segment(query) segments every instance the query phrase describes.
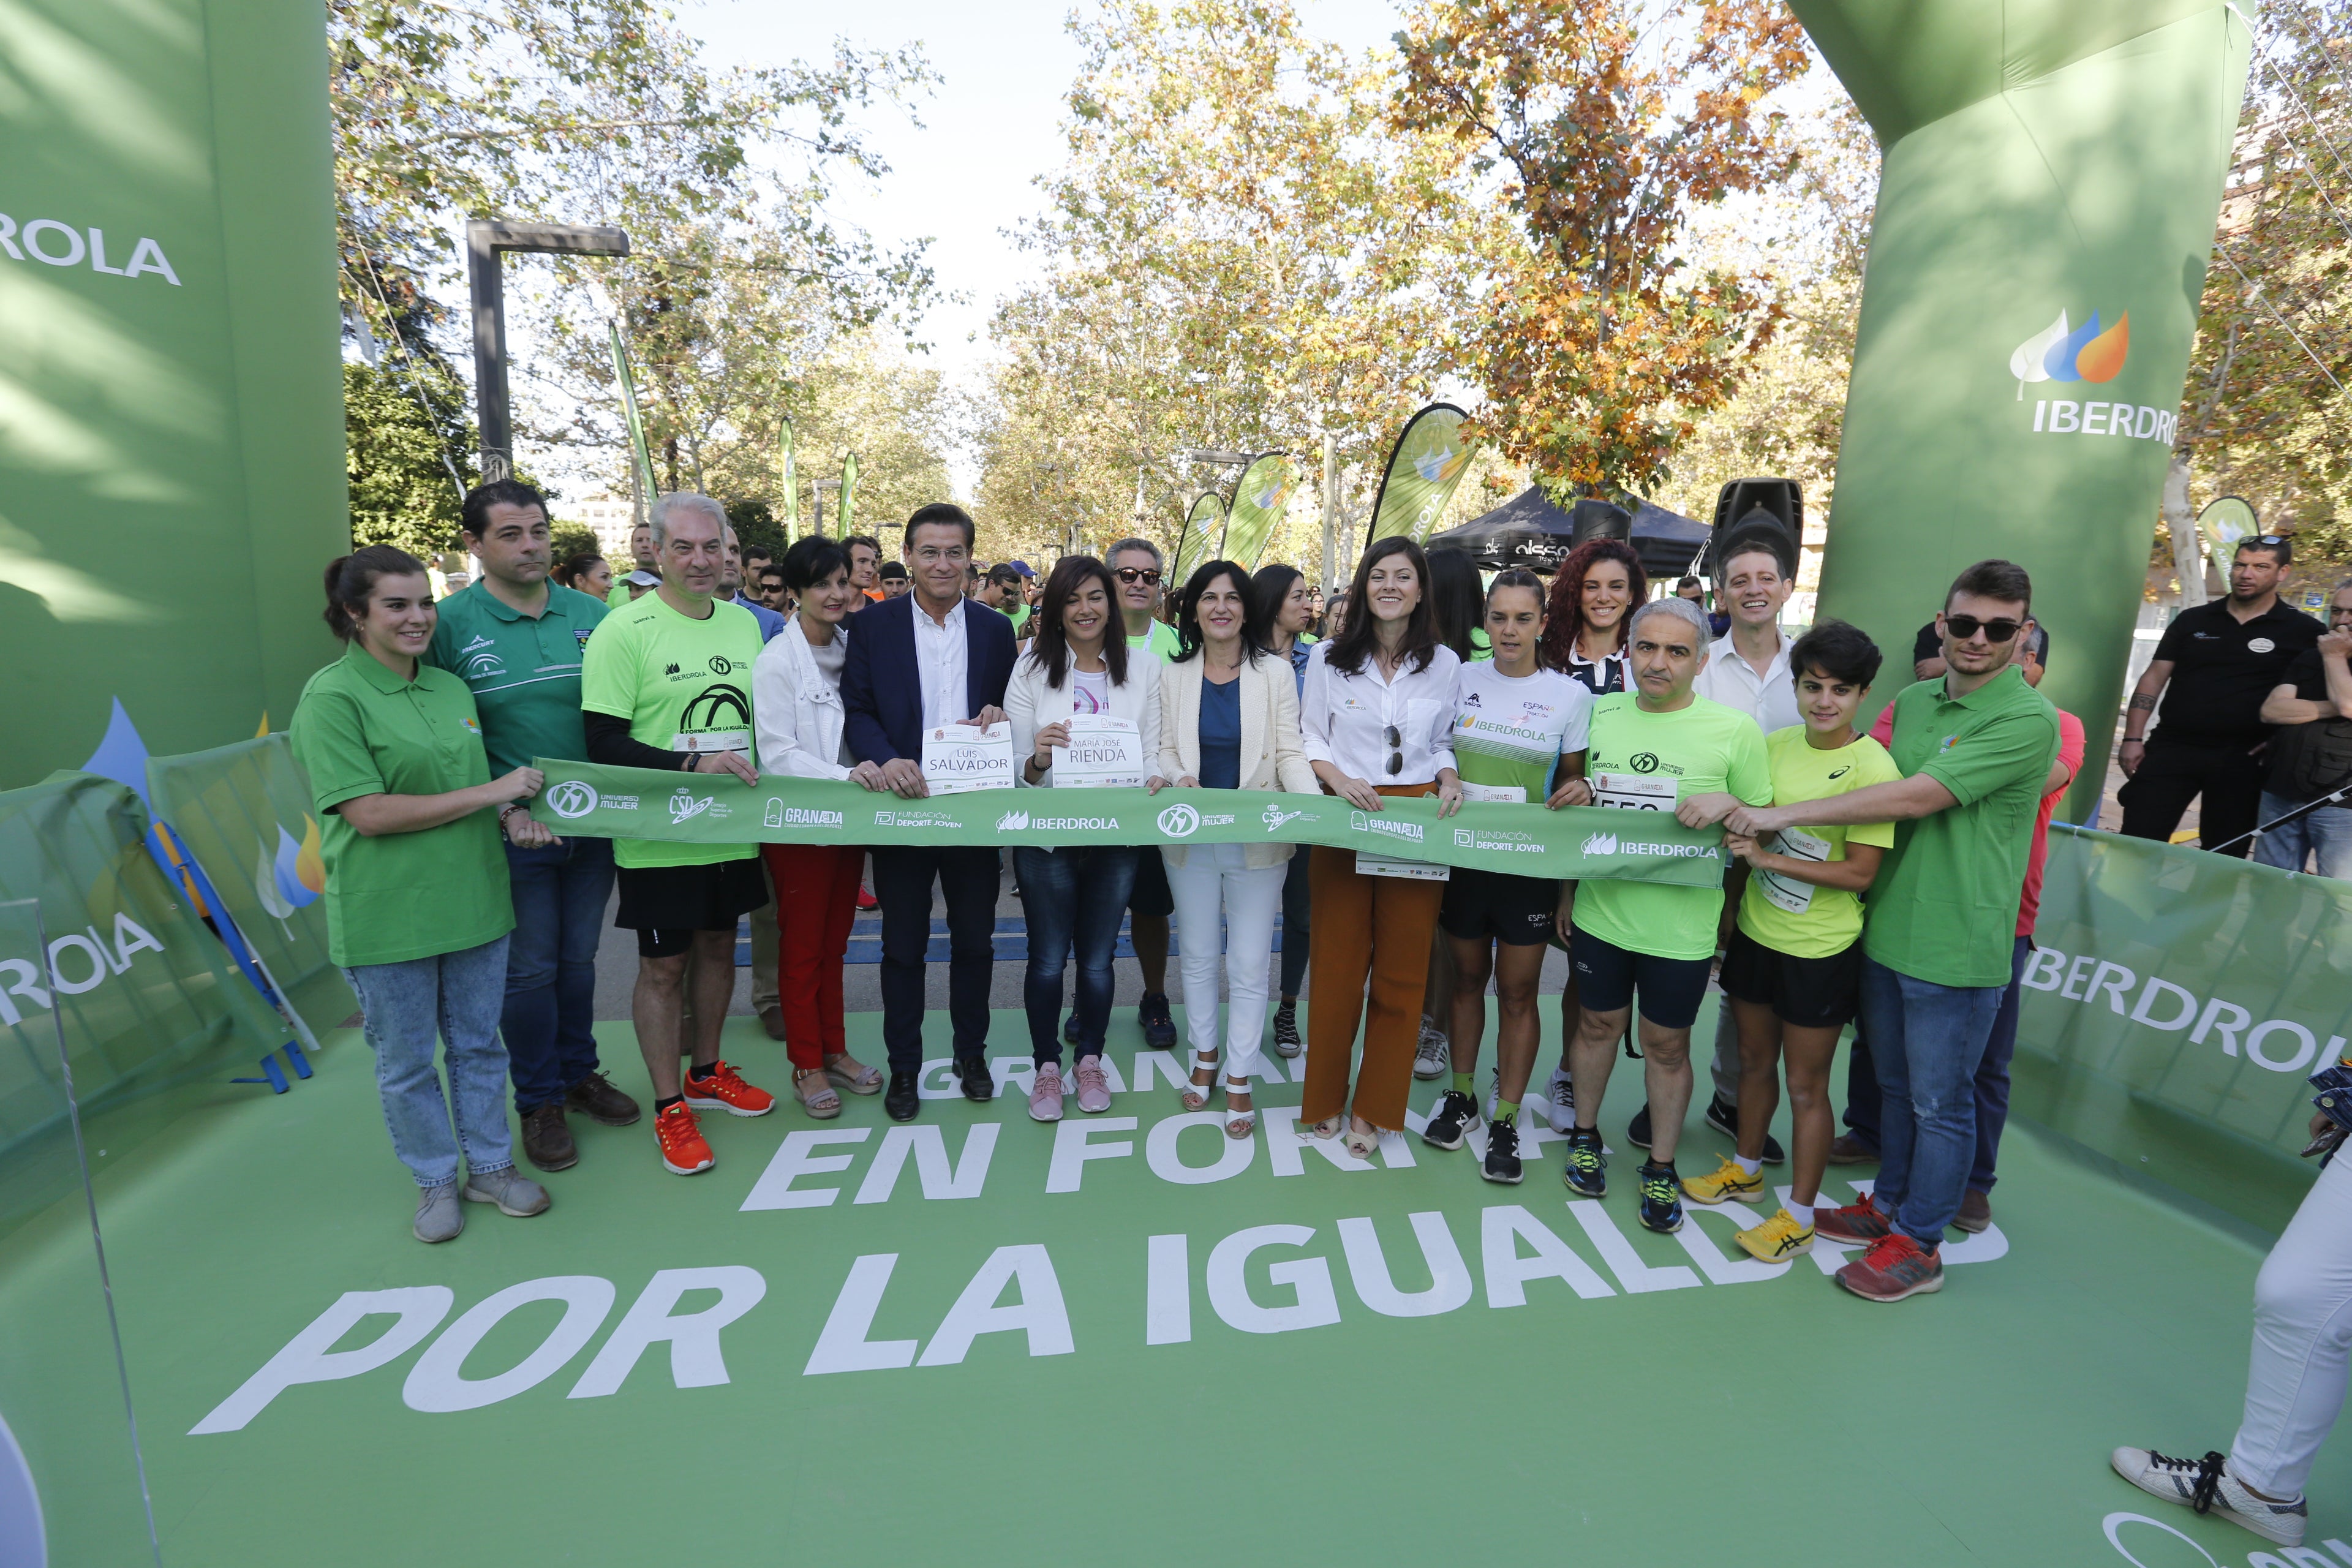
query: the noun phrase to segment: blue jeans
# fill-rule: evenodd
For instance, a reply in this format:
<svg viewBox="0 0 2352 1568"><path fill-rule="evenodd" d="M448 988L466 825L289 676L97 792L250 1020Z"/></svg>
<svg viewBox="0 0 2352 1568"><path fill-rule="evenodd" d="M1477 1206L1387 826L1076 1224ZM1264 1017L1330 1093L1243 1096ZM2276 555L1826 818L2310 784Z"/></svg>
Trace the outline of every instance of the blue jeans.
<svg viewBox="0 0 2352 1568"><path fill-rule="evenodd" d="M2014 940L2011 979L2003 993L1987 1044L1973 1080L1975 1113L1975 1152L1967 1188L1989 1194L1997 1180L1997 1155L2007 1116L2011 1087L2010 1068L2017 1039L2021 999L2021 979L2032 944L2029 937L2020 936Z"/></svg>
<svg viewBox="0 0 2352 1568"><path fill-rule="evenodd" d="M1861 999L1882 1094L1881 1164L1874 1191L1897 1228L1927 1248L1938 1247L1961 1204L1976 1151L1975 1080L2006 986L1951 987L1913 977L1865 958Z"/></svg>
<svg viewBox="0 0 2352 1568"><path fill-rule="evenodd" d="M2293 871L2302 871L2307 852L2316 853L2317 875L2336 879L2352 879L2352 806L2322 806L2294 822L2263 834L2252 855L2254 862ZM2265 791L2261 797L2259 821L2268 822L2294 809L2298 804Z"/></svg>
<svg viewBox="0 0 2352 1568"><path fill-rule="evenodd" d="M507 972L509 938L426 959L343 969L362 1005L364 1036L376 1058L379 1095L394 1152L424 1188L455 1182L461 1148L471 1173L483 1174L512 1167L511 1137L504 1104L509 1059L497 1031ZM436 1034L446 1045L449 1092L446 1100L435 1058Z"/></svg>
<svg viewBox="0 0 2352 1568"><path fill-rule="evenodd" d="M595 957L615 876L610 839L570 836L562 844L534 849L506 846L516 923L510 937L500 1027L509 1059L517 1114L563 1100L567 1089L600 1067L593 1025Z"/></svg>
<svg viewBox="0 0 2352 1568"><path fill-rule="evenodd" d="M1113 963L1119 925L1131 894L1138 861L1138 850L1129 847L1093 846L1053 850L1021 846L1013 851L1023 896L1029 950L1024 996L1036 1063L1058 1063L1062 1057L1061 1024L1065 970L1075 949L1077 969L1075 1012L1077 1058L1101 1054L1115 986Z"/></svg>

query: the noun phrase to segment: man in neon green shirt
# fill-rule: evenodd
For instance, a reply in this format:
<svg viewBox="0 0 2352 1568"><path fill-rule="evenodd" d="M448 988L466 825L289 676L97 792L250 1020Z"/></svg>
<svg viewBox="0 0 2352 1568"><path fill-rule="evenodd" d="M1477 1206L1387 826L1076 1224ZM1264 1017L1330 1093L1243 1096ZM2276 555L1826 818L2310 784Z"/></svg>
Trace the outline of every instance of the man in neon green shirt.
<svg viewBox="0 0 2352 1568"><path fill-rule="evenodd" d="M1141 973L1143 994L1139 1007L1139 1019L1147 1046L1156 1049L1173 1048L1178 1037L1165 989L1173 898L1158 849L1146 847L1140 854L1129 905L1130 937ZM1163 559L1156 542L1132 536L1114 542L1106 560L1116 580L1129 649L1148 652L1161 662L1173 661L1179 647L1174 628L1157 617L1163 595Z"/></svg>
<svg viewBox="0 0 2352 1568"><path fill-rule="evenodd" d="M1711 971L1723 906L1721 889L1598 879L1577 886L1569 951L1579 990L1580 1019L1571 1049L1576 1124L1570 1136L1564 1180L1579 1194L1596 1198L1606 1193L1605 1162L1596 1121L1612 1068L1638 993L1645 1083L1654 1124L1650 1158L1640 1169L1640 1223L1664 1235L1685 1222L1674 1155L1693 1086L1688 1040ZM1646 604L1633 617L1627 647L1634 690L1603 696L1594 702L1583 784L1594 804L1626 809L1672 811L1686 825L1706 826L1738 805L1769 805L1772 794L1763 735L1747 715L1693 692L1710 642L1706 616L1686 599L1668 598Z"/></svg>
<svg viewBox="0 0 2352 1568"><path fill-rule="evenodd" d="M763 645L758 625L744 607L715 598L727 562L724 510L709 497L682 493L662 496L653 510L653 530L664 573L660 588L608 615L588 643L582 673L582 703L589 761L694 774L726 772L754 784L750 674ZM616 839L620 927L636 930L641 961L632 1005L639 1042L656 1096L656 1131L666 1169L683 1175L709 1169L716 1161L696 1121L697 1108L755 1117L773 1109L773 1097L744 1081L719 1055L719 1038L734 985L733 946L738 920L768 900L754 846ZM636 807L649 816L666 810L676 819L722 809L688 778L672 796L643 799ZM691 1066L682 1084L678 1068L688 952L695 954Z"/></svg>

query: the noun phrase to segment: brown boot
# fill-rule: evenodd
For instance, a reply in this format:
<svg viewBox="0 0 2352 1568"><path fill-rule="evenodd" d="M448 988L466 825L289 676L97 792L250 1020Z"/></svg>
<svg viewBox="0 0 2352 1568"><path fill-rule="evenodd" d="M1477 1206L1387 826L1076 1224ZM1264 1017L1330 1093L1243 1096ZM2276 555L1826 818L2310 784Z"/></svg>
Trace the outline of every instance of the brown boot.
<svg viewBox="0 0 2352 1568"><path fill-rule="evenodd" d="M576 1164L578 1157L574 1142L568 1127L562 1102L549 1102L531 1109L522 1119L522 1142L524 1155L534 1167L546 1172L562 1171Z"/></svg>
<svg viewBox="0 0 2352 1568"><path fill-rule="evenodd" d="M1968 1189L1953 1224L1960 1229L1970 1234L1981 1233L1990 1225L1992 1216L1988 1194L1971 1188Z"/></svg>

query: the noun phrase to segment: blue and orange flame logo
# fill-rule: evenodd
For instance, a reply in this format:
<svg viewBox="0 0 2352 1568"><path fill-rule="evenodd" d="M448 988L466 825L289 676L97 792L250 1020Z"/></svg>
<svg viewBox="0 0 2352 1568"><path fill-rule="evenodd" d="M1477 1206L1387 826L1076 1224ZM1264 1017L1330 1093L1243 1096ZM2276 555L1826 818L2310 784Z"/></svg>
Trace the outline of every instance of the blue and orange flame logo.
<svg viewBox="0 0 2352 1568"><path fill-rule="evenodd" d="M2013 351L2009 366L2019 382L2019 398L2026 383L2046 381L2105 383L2114 379L2123 369L2129 349L2129 317L2126 310L2112 326L2104 326L2097 311L2079 329L2072 328L2063 309L2051 327L2023 342Z"/></svg>
<svg viewBox="0 0 2352 1568"><path fill-rule="evenodd" d="M319 824L306 814L304 837L298 843L282 824L277 826L278 844L273 853L265 841L256 872L256 890L266 911L281 921L316 901L325 891L326 880Z"/></svg>

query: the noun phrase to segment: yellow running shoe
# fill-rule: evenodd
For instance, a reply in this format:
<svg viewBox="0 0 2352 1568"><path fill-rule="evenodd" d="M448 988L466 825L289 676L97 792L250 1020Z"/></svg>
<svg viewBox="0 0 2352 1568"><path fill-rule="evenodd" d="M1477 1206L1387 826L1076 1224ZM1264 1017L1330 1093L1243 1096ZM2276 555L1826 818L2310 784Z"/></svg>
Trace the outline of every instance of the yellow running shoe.
<svg viewBox="0 0 2352 1568"><path fill-rule="evenodd" d="M1683 1194L1694 1203L1710 1206L1718 1205L1729 1198L1754 1205L1762 1202L1764 1184L1760 1172L1753 1175L1744 1173L1731 1157L1724 1157L1716 1171L1696 1178L1683 1177L1680 1184Z"/></svg>
<svg viewBox="0 0 2352 1568"><path fill-rule="evenodd" d="M1783 1207L1758 1226L1738 1232L1735 1240L1752 1257L1767 1263L1785 1261L1811 1251L1816 1236L1812 1226L1800 1225Z"/></svg>

